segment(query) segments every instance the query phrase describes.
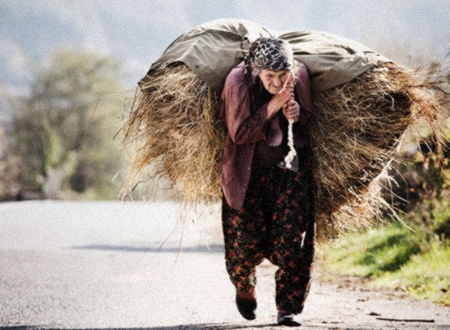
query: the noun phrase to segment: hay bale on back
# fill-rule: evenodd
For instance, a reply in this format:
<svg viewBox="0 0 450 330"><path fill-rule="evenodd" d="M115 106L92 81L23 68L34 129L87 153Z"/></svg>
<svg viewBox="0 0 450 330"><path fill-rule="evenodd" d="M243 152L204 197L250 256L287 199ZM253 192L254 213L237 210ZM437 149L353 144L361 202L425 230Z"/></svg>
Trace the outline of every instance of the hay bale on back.
<svg viewBox="0 0 450 330"><path fill-rule="evenodd" d="M327 235L336 230L349 227L353 228L366 225L369 218L380 213L380 207L387 205L380 195L382 177L386 168L392 159L406 129L419 117L424 117L434 126L439 120L439 105L431 98L418 92L416 79L397 65L387 63L367 71L348 83L323 91L314 97L314 116L309 126L315 158L315 175L318 189L316 199L318 228L322 235ZM140 90L126 126L126 139L136 142L137 148L136 156L129 176L127 189L131 189L140 173L151 163L159 175L177 184L181 199L186 202L207 202L221 199L221 170L225 127L219 116L219 95L200 79L184 64L177 64L149 74L141 81Z"/></svg>

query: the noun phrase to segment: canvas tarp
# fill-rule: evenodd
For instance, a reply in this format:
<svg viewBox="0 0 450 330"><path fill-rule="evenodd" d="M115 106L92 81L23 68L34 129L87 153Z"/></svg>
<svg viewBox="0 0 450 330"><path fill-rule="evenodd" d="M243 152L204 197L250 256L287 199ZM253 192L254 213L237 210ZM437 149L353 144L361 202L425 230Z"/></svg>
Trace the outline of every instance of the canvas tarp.
<svg viewBox="0 0 450 330"><path fill-rule="evenodd" d="M185 64L201 79L218 92L222 90L225 79L232 68L242 61L249 45L247 39L251 42L260 37L276 37L286 40L291 43L295 57L306 65L310 72L313 92L317 93L329 88L348 82L373 66L388 60L362 44L336 35L313 31L299 31L283 33L272 32L261 25L247 20L224 19L214 21L200 25L182 35L173 42L156 62L152 64L149 72L162 69L173 63L180 62Z"/></svg>

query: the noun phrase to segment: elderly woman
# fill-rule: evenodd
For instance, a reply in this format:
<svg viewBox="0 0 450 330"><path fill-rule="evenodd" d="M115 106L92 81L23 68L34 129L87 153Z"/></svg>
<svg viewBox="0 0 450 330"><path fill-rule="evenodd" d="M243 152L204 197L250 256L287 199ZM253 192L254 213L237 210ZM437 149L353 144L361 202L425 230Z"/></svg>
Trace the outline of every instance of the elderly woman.
<svg viewBox="0 0 450 330"><path fill-rule="evenodd" d="M266 258L279 267L275 275L276 287L276 305L278 312L278 325L300 326L298 317L302 310L309 290L314 250L315 225L314 214L314 184L311 166L312 159L305 126L312 113L308 72L304 64L294 60L292 50L287 42L274 38L259 38L251 44L244 62L233 68L227 77L221 98L221 113L225 120L227 129L222 176L223 197L222 217L225 246L226 265L231 281L236 288L236 304L241 315L248 320L255 320L256 300L255 292L256 278L256 266ZM292 124L293 144L298 156L294 165L286 164L284 160L289 151L288 140L289 120Z"/></svg>

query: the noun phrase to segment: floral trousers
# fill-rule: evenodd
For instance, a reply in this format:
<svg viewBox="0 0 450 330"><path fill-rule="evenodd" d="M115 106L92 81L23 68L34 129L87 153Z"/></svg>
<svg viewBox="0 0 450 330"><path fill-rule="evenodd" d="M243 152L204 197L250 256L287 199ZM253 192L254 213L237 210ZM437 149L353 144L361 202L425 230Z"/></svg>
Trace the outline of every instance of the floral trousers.
<svg viewBox="0 0 450 330"><path fill-rule="evenodd" d="M256 283L256 266L266 258L279 268L275 273L276 289L276 304L279 311L291 313L301 313L309 291L314 253L315 228L314 209L314 183L312 173L310 157L304 157L301 162L299 172L294 172L276 167L270 168L260 168L253 171L244 204L240 210L236 210L228 206L225 200L223 201L222 218L225 246L226 267L231 280L237 290L246 293L253 293Z"/></svg>

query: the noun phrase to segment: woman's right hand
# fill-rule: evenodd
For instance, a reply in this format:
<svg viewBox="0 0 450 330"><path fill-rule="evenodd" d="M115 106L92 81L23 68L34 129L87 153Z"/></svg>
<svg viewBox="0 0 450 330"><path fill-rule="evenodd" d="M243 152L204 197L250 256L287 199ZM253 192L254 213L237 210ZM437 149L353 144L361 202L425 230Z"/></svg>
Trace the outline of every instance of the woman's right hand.
<svg viewBox="0 0 450 330"><path fill-rule="evenodd" d="M280 109L292 99L294 98L294 92L293 87L289 86L286 86L286 87L283 91L278 94L274 95L268 105L267 114L267 118L268 120L272 118Z"/></svg>

